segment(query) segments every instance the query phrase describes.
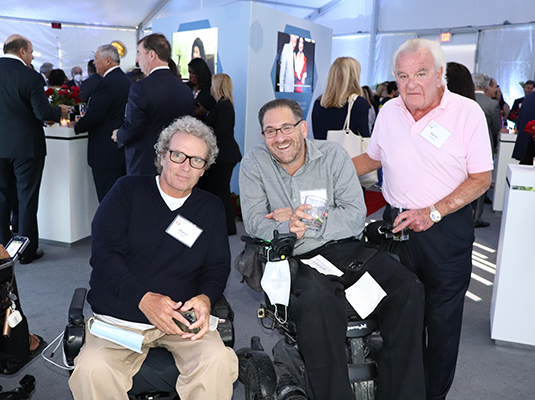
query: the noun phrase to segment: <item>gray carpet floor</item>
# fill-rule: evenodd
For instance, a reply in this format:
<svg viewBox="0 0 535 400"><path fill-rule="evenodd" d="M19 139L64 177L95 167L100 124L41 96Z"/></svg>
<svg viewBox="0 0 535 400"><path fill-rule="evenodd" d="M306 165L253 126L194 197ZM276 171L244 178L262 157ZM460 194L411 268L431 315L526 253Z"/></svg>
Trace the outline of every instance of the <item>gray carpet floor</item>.
<svg viewBox="0 0 535 400"><path fill-rule="evenodd" d="M532 374L535 369L535 350L497 346L490 338L490 310L492 287L473 279L469 291L482 300L477 301L467 298L465 304L464 324L457 370L454 383L449 395L448 400L522 400L535 398L535 379ZM45 243L41 245L45 252L44 258L29 265L16 265L16 273L22 305L29 322L31 332L41 335L49 342L61 334L67 321L67 310L74 288L88 286L90 267L88 262L90 254L90 241L86 239L71 247L65 247ZM262 294L256 293L240 282L239 275L233 268L225 294L235 310L236 349L249 345L250 336L260 336L265 348L269 350L280 338L279 334L262 328L256 316L256 310L263 298ZM26 373L36 377L36 388L31 398L35 400L72 399L67 383L69 373L56 367L39 357L34 360L13 376L0 376L0 383L6 391L15 388ZM491 222L490 227L476 229L476 243L497 250L501 214L495 214L487 204L483 218ZM238 238L243 232L243 225L238 223L238 235L229 238L233 259L244 247ZM233 400L244 400L244 391L242 383L236 383ZM490 263L496 263L496 254L476 246L475 251L486 254ZM493 275L474 266L474 273L492 282ZM368 218L380 220L381 210Z"/></svg>

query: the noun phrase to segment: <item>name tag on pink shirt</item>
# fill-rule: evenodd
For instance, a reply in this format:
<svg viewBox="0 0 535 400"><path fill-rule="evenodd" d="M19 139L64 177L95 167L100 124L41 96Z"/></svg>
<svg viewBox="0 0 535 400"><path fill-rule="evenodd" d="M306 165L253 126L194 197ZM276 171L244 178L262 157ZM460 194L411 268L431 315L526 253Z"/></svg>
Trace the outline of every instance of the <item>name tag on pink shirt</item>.
<svg viewBox="0 0 535 400"><path fill-rule="evenodd" d="M451 135L451 133L447 130L434 121L431 121L426 127L420 134L424 138L432 144L438 149L442 146Z"/></svg>

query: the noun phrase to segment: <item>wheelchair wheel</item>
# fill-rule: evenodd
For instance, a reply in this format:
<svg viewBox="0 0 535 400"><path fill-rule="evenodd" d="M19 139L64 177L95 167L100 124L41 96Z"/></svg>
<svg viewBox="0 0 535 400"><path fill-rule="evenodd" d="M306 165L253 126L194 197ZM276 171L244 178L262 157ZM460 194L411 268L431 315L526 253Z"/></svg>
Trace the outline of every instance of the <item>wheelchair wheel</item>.
<svg viewBox="0 0 535 400"><path fill-rule="evenodd" d="M266 353L266 357L252 357L248 359L246 363L244 376L245 380L245 400L275 400L276 378L272 363Z"/></svg>

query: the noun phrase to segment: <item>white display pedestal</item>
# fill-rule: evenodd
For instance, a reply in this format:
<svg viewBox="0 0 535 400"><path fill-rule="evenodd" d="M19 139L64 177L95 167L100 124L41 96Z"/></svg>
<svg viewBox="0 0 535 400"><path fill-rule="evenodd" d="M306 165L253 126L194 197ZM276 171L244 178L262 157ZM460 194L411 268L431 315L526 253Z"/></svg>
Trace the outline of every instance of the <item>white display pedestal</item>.
<svg viewBox="0 0 535 400"><path fill-rule="evenodd" d="M504 197L506 186L506 177L508 164L519 164L518 160L512 158L513 150L516 142L517 134L500 133L499 138L497 161L493 174L494 187L492 207L493 205L493 211L503 211Z"/></svg>
<svg viewBox="0 0 535 400"><path fill-rule="evenodd" d="M491 305L491 337L498 342L518 343L535 347L535 263L532 256L535 219L535 170L534 166L514 165L509 165L507 173L507 186L505 194L504 210L502 216L497 257L497 267L494 281L493 294Z"/></svg>
<svg viewBox="0 0 535 400"><path fill-rule="evenodd" d="M98 201L91 171L87 163L87 134L75 135L73 128L57 126L45 128L47 153L40 192L38 216L39 235L40 239L63 243L68 245L91 235L91 222L98 206Z"/></svg>

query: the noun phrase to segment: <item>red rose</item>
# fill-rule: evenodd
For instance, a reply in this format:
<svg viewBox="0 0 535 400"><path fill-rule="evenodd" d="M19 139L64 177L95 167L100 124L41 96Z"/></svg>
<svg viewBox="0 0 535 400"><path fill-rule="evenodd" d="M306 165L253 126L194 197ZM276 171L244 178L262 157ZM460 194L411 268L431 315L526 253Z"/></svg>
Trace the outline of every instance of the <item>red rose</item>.
<svg viewBox="0 0 535 400"><path fill-rule="evenodd" d="M74 91L70 93L71 98L75 99L76 98L78 97L78 92L76 91Z"/></svg>
<svg viewBox="0 0 535 400"><path fill-rule="evenodd" d="M68 90L69 89L68 85L64 84L61 86L61 89L67 89Z"/></svg>
<svg viewBox="0 0 535 400"><path fill-rule="evenodd" d="M80 92L80 87L76 86L72 86L71 89L71 90L76 92Z"/></svg>
<svg viewBox="0 0 535 400"><path fill-rule="evenodd" d="M525 127L525 132L530 134L535 141L535 120L532 120L528 122Z"/></svg>
<svg viewBox="0 0 535 400"><path fill-rule="evenodd" d="M52 95L54 93L54 89L52 88L50 88L46 90L45 93L45 94L47 97Z"/></svg>
<svg viewBox="0 0 535 400"><path fill-rule="evenodd" d="M81 102L81 99L79 98L75 98L74 100L75 104L77 104Z"/></svg>

